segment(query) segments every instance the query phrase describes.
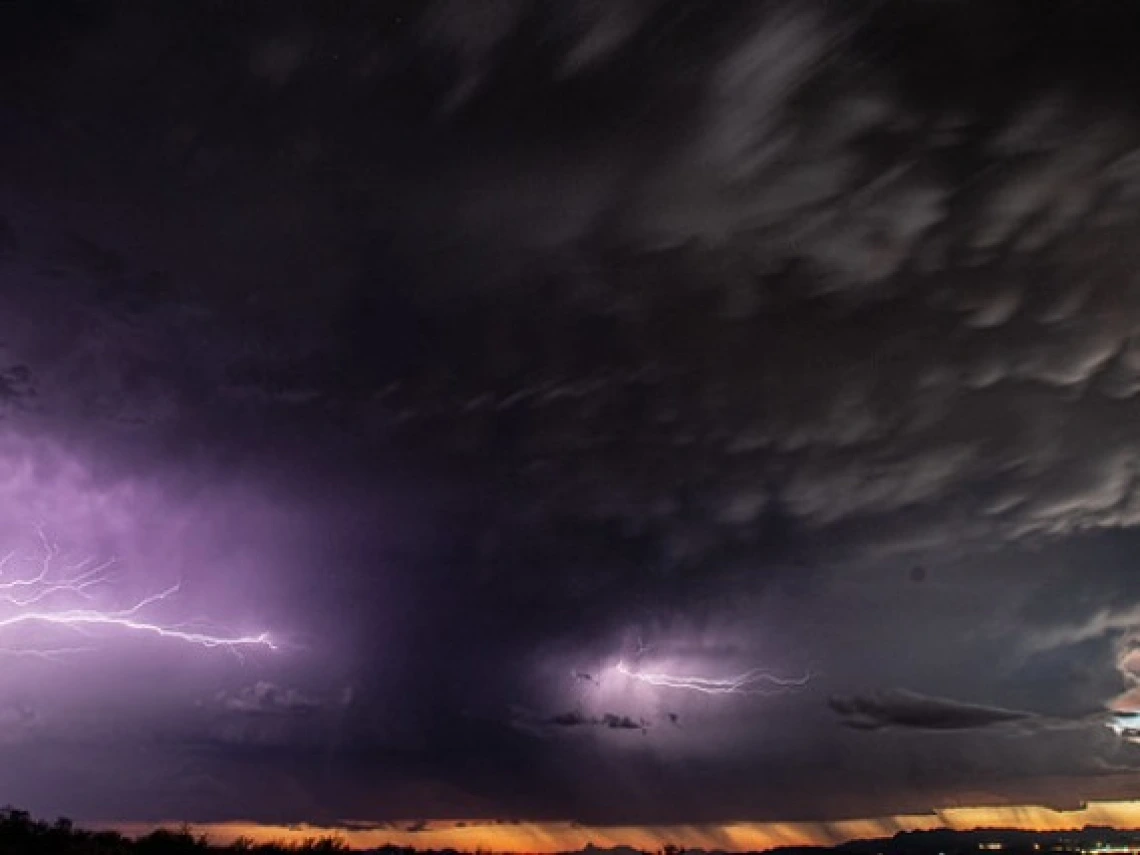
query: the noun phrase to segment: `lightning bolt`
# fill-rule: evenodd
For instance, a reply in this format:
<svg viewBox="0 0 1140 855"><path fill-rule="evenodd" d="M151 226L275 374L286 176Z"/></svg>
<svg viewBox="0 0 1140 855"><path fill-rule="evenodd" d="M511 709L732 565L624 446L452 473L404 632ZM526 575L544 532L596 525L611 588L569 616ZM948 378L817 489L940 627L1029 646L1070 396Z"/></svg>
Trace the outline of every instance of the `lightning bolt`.
<svg viewBox="0 0 1140 855"><path fill-rule="evenodd" d="M762 695L779 694L806 686L810 679L810 673L798 678L784 678L762 669L752 669L737 675L724 678L713 678L636 670L631 669L620 659L614 670L625 676L656 687L688 690L711 695L735 694Z"/></svg>
<svg viewBox="0 0 1140 855"><path fill-rule="evenodd" d="M89 557L74 563L60 562L60 548L38 528L39 554L29 556L12 551L0 558L0 639L9 631L26 625L57 626L85 636L100 628L127 633L149 635L206 648L221 648L236 653L249 648L280 649L269 633L243 634L214 631L203 621L168 623L147 616L152 606L172 599L180 592L180 585L176 584L140 599L126 607L107 610L95 606L93 593L108 582L113 559L99 563ZM43 648L24 645L0 648L0 654L36 657L51 660L92 649L88 647Z"/></svg>

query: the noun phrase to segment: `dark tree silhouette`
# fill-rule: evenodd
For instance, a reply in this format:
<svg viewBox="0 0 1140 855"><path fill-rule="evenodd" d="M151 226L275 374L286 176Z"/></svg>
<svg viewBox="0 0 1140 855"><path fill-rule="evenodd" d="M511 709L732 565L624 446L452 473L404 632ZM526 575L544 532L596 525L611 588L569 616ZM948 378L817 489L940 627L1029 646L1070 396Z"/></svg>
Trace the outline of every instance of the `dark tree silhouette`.
<svg viewBox="0 0 1140 855"><path fill-rule="evenodd" d="M281 853L327 853L348 851L347 841L335 836L316 837L297 844L259 844L248 838L240 839L227 846L212 845L205 835L195 835L192 828L186 825L176 829L159 829L134 840L114 831L90 831L76 828L70 819L60 818L53 823L34 820L28 812L7 807L0 809L0 852L4 855L198 855L202 853L257 853L261 855L277 855ZM391 854L409 855L412 850L399 850L395 847L384 847Z"/></svg>

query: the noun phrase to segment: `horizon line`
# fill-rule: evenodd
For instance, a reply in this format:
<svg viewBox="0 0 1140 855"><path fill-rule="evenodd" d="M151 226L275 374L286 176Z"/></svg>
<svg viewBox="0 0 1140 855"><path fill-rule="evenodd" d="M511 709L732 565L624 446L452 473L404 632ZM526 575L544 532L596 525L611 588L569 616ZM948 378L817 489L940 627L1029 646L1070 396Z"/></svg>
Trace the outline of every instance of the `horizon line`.
<svg viewBox="0 0 1140 855"><path fill-rule="evenodd" d="M946 830L955 832L1002 831L1049 833L1079 832L1093 826L1117 831L1140 831L1140 800L1089 801L1076 808L1053 808L1040 805L1012 805L935 808L923 813L903 813L870 818L821 821L749 821L608 825L583 824L569 820L551 821L451 819L380 821L345 819L337 823L266 823L248 820L185 822L96 821L82 824L138 837L160 828L188 827L222 845L244 837L258 843L298 843L320 837L337 837L354 849L373 849L388 845L425 851L450 849L465 852L553 855L576 852L587 848L606 849L625 847L653 853L668 847L729 853L760 853L783 847L833 847L858 841L890 838L901 832Z"/></svg>

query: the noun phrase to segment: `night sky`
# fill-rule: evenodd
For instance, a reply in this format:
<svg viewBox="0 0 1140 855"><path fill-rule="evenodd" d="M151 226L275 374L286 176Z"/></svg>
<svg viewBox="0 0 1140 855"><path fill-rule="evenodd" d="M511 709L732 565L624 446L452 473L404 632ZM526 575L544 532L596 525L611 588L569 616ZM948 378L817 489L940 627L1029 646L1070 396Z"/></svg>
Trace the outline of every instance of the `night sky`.
<svg viewBox="0 0 1140 855"><path fill-rule="evenodd" d="M501 829L503 845L558 846L577 828L698 827L708 843L732 823L815 823L1005 805L1058 810L1139 797L1140 687L1140 58L1140 5L1110 0L883 0L845 3L648 0L120 3L30 0L0 4L0 536L0 767L0 802L89 822L306 823L424 835L441 828Z"/></svg>

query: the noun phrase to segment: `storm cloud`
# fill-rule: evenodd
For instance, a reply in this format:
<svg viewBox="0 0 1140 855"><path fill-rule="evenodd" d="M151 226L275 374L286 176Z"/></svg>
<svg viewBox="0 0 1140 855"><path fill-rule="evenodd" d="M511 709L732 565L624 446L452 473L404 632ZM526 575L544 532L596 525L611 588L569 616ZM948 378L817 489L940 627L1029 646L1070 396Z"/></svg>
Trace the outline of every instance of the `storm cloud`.
<svg viewBox="0 0 1140 855"><path fill-rule="evenodd" d="M163 8L102 2L0 10L0 157L11 168L0 194L0 497L15 540L43 522L80 548L121 558L128 594L181 579L186 619L269 627L289 642L271 659L195 658L100 650L99 679L77 689L58 664L24 661L0 685L14 738L0 741L12 802L85 818L236 818L284 822L514 816L615 823L844 818L962 803L1137 795L1110 775L1134 767L1133 746L1100 723L1063 728L1022 726L1136 708L1140 593L1131 565L1140 515L1140 449L1131 426L1140 412L1140 296L1135 238L1140 166L1134 47L1140 12L1120 4L723 2L714 9L676 1L436 3ZM771 697L705 694L623 678L618 664L709 681L758 670L806 685ZM952 751L926 731L955 731ZM94 777L136 783L85 789Z"/></svg>
<svg viewBox="0 0 1140 855"><path fill-rule="evenodd" d="M831 698L828 705L841 719L845 726L862 730L874 730L891 727L911 728L925 730L969 730L1032 720L1034 714L925 696L900 690L871 697Z"/></svg>

